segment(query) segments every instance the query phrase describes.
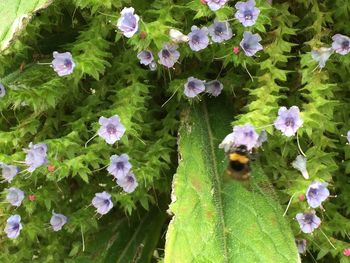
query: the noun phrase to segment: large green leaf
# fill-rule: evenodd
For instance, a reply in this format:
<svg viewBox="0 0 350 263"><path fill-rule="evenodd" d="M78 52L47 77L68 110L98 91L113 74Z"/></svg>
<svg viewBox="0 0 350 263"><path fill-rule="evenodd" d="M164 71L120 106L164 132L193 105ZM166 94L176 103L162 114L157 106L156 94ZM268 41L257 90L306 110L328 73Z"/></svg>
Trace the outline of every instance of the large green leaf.
<svg viewBox="0 0 350 263"><path fill-rule="evenodd" d="M11 41L26 24L35 12L39 10L47 7L53 0L1 0L0 3L0 52L4 50L9 46Z"/></svg>
<svg viewBox="0 0 350 263"><path fill-rule="evenodd" d="M177 173L174 178L173 187L172 203L170 209L174 216L168 228L165 251L165 263L203 262L268 263L291 263L300 261L290 228L282 216L282 210L273 197L273 191L256 160L253 166L252 179L246 184L226 178L225 170L227 163L223 150L217 147L226 134L230 132L230 123L232 119L232 114L229 109L233 108L231 104L223 99L213 99L208 102L203 101L190 109L184 114L182 126L179 133L179 141L180 161Z"/></svg>

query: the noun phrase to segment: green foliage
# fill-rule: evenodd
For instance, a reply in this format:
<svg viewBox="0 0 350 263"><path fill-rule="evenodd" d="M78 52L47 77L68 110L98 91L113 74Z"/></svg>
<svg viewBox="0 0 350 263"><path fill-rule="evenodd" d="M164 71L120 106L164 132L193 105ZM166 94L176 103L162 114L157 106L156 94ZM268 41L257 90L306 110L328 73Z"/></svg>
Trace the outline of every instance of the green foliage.
<svg viewBox="0 0 350 263"><path fill-rule="evenodd" d="M350 96L349 92L350 56L332 55L322 70L316 69L317 63L309 56L312 49L330 46L334 33L349 35L350 4L342 0L273 1L272 6L265 0L256 1L261 12L255 25L245 28L234 17L236 1L230 1L215 13L199 0L104 0L83 0L29 1L7 0L0 3L0 82L6 87L6 95L0 98L0 162L18 165L23 170L12 182L0 184L1 197L6 197L6 188L17 187L25 191L26 199L16 210L6 202L0 203L0 224L2 230L11 214L21 214L23 229L17 240L9 240L4 233L0 235L2 247L1 262L166 262L189 262L195 256L194 262L243 262L272 261L271 252L281 259L277 262L294 262L296 258L287 219L295 237L308 239L308 251L302 262L349 262L342 249L350 247L350 195L350 149L344 136L349 129ZM251 185L246 188L237 183L224 179L225 156L217 147L232 125L248 123L268 131L269 138L258 154L259 161L254 164ZM221 44L212 43L204 50L194 53L185 42L178 44L180 59L172 70L159 65L155 72L138 63L137 53L146 49L152 51L157 62L157 54L164 44L170 42L169 31L173 27L188 35L192 25L209 27L215 19L228 20L234 34L233 38ZM297 213L307 210L308 204L297 199L313 180L326 181L333 196L323 204L325 210L317 209L323 225L313 235L303 234L294 218ZM125 194L115 183L106 170L111 154L129 154L139 186L134 193ZM183 93L183 86L189 76L205 80L219 79L224 85L223 96L232 101L226 104L219 98L210 98L206 95L189 101ZM304 123L297 137L287 138L272 127L280 106L299 106ZM109 145L98 136L84 145L99 130L99 116L119 115L127 132L117 144ZM24 171L26 167L20 163L25 157L24 149L31 143L47 143L49 163L29 174ZM140 17L139 30L132 38L125 38L115 25L123 7L133 7ZM60 78L49 65L54 51L72 53L76 66L72 75ZM248 30L260 34L264 48L253 57L247 57L241 49L237 55L232 52L233 47L239 47L243 32ZM95 192L111 192L114 208L106 215L99 219L90 204ZM305 180L290 164L299 153L298 142L308 158L307 167L311 180ZM165 212L170 197L172 176L176 172L173 192L176 199L169 208L175 214L170 225L166 249L163 253L167 223ZM69 220L60 232L53 232L48 224L53 210L68 216ZM180 118L180 164L177 168L177 138ZM259 182L259 175L268 175L274 189L266 191L266 178ZM279 202L284 209L291 202L285 217L281 218ZM269 215L280 224L275 228L270 226ZM28 200L28 195L35 195L35 201ZM258 226L256 231L250 231L255 222ZM54 166L54 171L48 171L48 165ZM254 248L249 251L244 243Z"/></svg>

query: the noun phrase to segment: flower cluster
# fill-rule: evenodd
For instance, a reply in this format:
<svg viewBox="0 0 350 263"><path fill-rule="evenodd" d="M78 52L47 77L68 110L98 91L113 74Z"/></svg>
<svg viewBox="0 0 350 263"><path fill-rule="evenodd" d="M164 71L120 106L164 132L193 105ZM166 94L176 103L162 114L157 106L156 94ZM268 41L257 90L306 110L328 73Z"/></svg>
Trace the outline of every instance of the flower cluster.
<svg viewBox="0 0 350 263"><path fill-rule="evenodd" d="M329 191L327 188L328 184L315 181L309 185L306 191L306 196L307 202L311 208L315 209L316 208L321 207L322 203L329 197ZM316 210L311 210L306 212L296 214L296 218L300 226L302 232L307 233L311 233L320 226L321 222L320 218L316 214Z"/></svg>
<svg viewBox="0 0 350 263"><path fill-rule="evenodd" d="M232 147L236 147L242 145L246 146L248 150L252 150L253 148L257 148L261 146L262 142L266 141L267 137L266 132L262 132L259 136L255 131L254 127L250 124L247 124L243 126L236 126L233 128L233 132L227 135L222 142L219 147L227 151ZM303 122L299 115L300 114L298 106L292 106L289 110L285 107L281 107L279 110L278 115L274 123L275 128L281 131L284 135L289 137L295 135L296 131L300 128ZM299 162L295 163L295 167L300 166ZM306 175L305 171L304 173L305 177Z"/></svg>
<svg viewBox="0 0 350 263"><path fill-rule="evenodd" d="M110 163L107 169L108 172L113 175L116 180L117 184L121 187L122 187L125 192L130 193L134 191L138 185L137 181L134 174L131 171L132 166L129 161L129 157L127 154L123 154L119 156L117 155L112 155L110 158Z"/></svg>
<svg viewBox="0 0 350 263"><path fill-rule="evenodd" d="M131 171L132 166L129 160L129 156L126 154L121 154L120 156L116 155L112 155L110 158L110 163L108 167L107 166L107 171L114 176L118 185L127 193L134 192L138 185L135 175ZM98 131L98 135L102 138L109 144L113 144L121 138L124 134L126 129L121 122L118 115L115 115L109 118L101 117L100 116L99 123L101 126ZM100 193L96 193L94 197L91 202L96 209L97 213L103 215L109 212L113 208L113 204L111 195L108 192L104 191Z"/></svg>
<svg viewBox="0 0 350 263"><path fill-rule="evenodd" d="M47 148L46 144L38 144L34 145L30 142L29 149L30 150L26 150L27 154L26 160L26 164L30 163L30 167L27 170L31 172L46 162ZM8 218L4 231L7 234L8 238L14 239L18 237L22 228L21 219L21 215L13 215ZM20 189L15 187L11 187L8 189L6 189L7 194L6 197L6 201L12 205L18 208L22 203L26 194ZM57 214L53 212L50 222L51 226L54 231L58 231L62 229L63 225L67 222L67 217L61 214ZM2 170L2 175L9 184L18 172L18 167L11 165L1 164ZM35 196L33 195L29 195L29 200L34 202Z"/></svg>
<svg viewBox="0 0 350 263"><path fill-rule="evenodd" d="M115 155L111 156L110 160L110 164L107 169L115 178L119 186L122 187L125 192L130 193L134 191L138 185L135 175L131 171L132 166L129 162L129 158L127 154L122 154L121 156ZM121 123L118 115L115 115L109 118L100 117L99 122L101 126L99 129L97 134L105 140L108 144L112 144L119 140L125 132L125 128ZM36 144L30 143L28 149L23 149L26 153L25 163L28 167L27 170L32 173L37 168L47 163L47 145L42 143L40 144ZM104 192L95 194L95 196L92 200L92 205L96 208L98 213L102 215L108 213L113 206L110 193ZM19 235L22 228L21 219L20 215L13 215L8 218L4 231L9 238L17 238ZM22 204L25 194L20 188L12 187L7 190L6 201L13 206L18 207ZM65 215L52 211L50 222L53 231L60 231L65 224L67 223L68 219ZM16 166L0 163L0 166L2 170L2 176L6 182L11 182L18 172L18 168ZM31 201L35 201L35 195L29 195L28 199ZM51 165L48 166L48 171L54 171L54 167Z"/></svg>
<svg viewBox="0 0 350 263"><path fill-rule="evenodd" d="M221 92L223 88L223 84L220 81L216 80L210 81L207 83L199 79L193 77L189 77L187 81L184 85L184 94L189 98L193 98L205 91L207 93L213 96L217 97Z"/></svg>
<svg viewBox="0 0 350 263"><path fill-rule="evenodd" d="M178 46L176 44L184 42L188 42L190 49L197 52L207 48L210 43L209 35L213 43L221 43L231 39L233 35L232 30L228 22L215 19L213 24L208 27L204 27L200 28L195 25L191 26L191 31L187 36L175 29L170 29L169 34L172 43L165 43L162 48L158 53L158 63L168 68L172 68L179 59L181 53L177 50ZM260 11L255 5L255 0L250 0L246 2L237 2L235 6L237 10L235 17L242 25L246 27L254 25L259 15ZM123 32L124 36L131 38L138 30L139 15L134 14L134 8L131 7L122 9L121 14L116 26ZM243 38L240 43L242 49L247 56L253 56L264 47L260 44L261 38L259 34L253 34L247 30L243 35ZM148 66L151 70L155 70L157 68L152 51L148 50L143 50L137 54L137 58L139 59L141 64ZM208 5L213 11L220 9L228 0L204 0L204 3ZM189 96L195 96L194 93Z"/></svg>

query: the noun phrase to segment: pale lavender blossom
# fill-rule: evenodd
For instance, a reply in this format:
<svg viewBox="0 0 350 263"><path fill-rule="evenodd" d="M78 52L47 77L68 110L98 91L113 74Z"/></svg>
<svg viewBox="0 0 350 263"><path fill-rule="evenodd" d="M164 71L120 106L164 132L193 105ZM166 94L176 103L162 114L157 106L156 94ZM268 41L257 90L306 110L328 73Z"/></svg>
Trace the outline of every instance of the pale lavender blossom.
<svg viewBox="0 0 350 263"><path fill-rule="evenodd" d="M46 163L47 163L47 145L45 144L32 144L32 141L29 145L29 149L25 149L23 150L27 153L26 154L25 162L28 167L27 170L30 172L32 172L37 168L41 166Z"/></svg>
<svg viewBox="0 0 350 263"><path fill-rule="evenodd" d="M263 49L262 45L258 42L261 41L261 38L259 34L252 34L251 32L247 31L245 31L243 35L243 38L240 44L241 47L247 56L252 56L256 54L259 51Z"/></svg>
<svg viewBox="0 0 350 263"><path fill-rule="evenodd" d="M264 130L263 129L259 135L256 145L255 144L254 148L258 148L259 147L266 141L267 141L267 132Z"/></svg>
<svg viewBox="0 0 350 263"><path fill-rule="evenodd" d="M16 175L18 174L19 170L20 169L16 166L12 165L7 165L1 162L0 167L2 170L2 176L4 179L4 181L11 183L11 182Z"/></svg>
<svg viewBox="0 0 350 263"><path fill-rule="evenodd" d="M297 106L293 106L288 109L285 107L281 107L278 112L278 116L274 123L275 128L281 131L285 136L289 137L294 136L298 129L302 126L303 122L303 121L300 117L300 112L298 107Z"/></svg>
<svg viewBox="0 0 350 263"><path fill-rule="evenodd" d="M205 90L205 85L203 81L193 77L189 77L187 81L184 85L184 94L189 98L193 98L197 96L197 95Z"/></svg>
<svg viewBox="0 0 350 263"><path fill-rule="evenodd" d="M223 149L227 152L231 147L246 146L249 151L253 149L257 145L259 136L256 132L254 128L251 124L246 124L242 126L234 126L233 128L233 132L226 136L219 146L221 148L225 148Z"/></svg>
<svg viewBox="0 0 350 263"><path fill-rule="evenodd" d="M24 198L24 192L21 190L17 188L13 187L10 188L5 190L7 191L6 200L8 202L12 205L18 207L20 206Z"/></svg>
<svg viewBox="0 0 350 263"><path fill-rule="evenodd" d="M126 176L122 178L117 180L117 184L121 187L122 187L125 192L129 193L134 192L138 185L135 175L131 172L129 172Z"/></svg>
<svg viewBox="0 0 350 263"><path fill-rule="evenodd" d="M334 49L330 48L321 47L321 48L314 50L311 51L311 55L313 60L314 60L319 63L318 64L319 68L321 69L325 67L326 62L332 54Z"/></svg>
<svg viewBox="0 0 350 263"><path fill-rule="evenodd" d="M343 55L345 55L350 52L350 38L347 36L341 34L337 34L332 37L333 42L332 45L332 49L335 50L336 53Z"/></svg>
<svg viewBox="0 0 350 263"><path fill-rule="evenodd" d="M306 198L308 203L310 207L315 208L319 207L322 203L324 201L329 197L330 193L328 189L327 188L328 184L315 181L309 185L309 186L306 192Z"/></svg>
<svg viewBox="0 0 350 263"><path fill-rule="evenodd" d="M199 51L206 48L207 47L209 43L208 30L206 27L201 28L201 29L196 26L192 26L191 28L191 32L188 35L189 39L189 43L188 41L190 48L194 51Z"/></svg>
<svg viewBox="0 0 350 263"><path fill-rule="evenodd" d="M0 98L5 96L6 92L5 88L0 82Z"/></svg>
<svg viewBox="0 0 350 263"><path fill-rule="evenodd" d="M137 58L140 60L140 64L147 65L151 64L153 62L154 58L152 52L147 50L145 50L143 51L139 53L138 52Z"/></svg>
<svg viewBox="0 0 350 263"><path fill-rule="evenodd" d="M170 29L169 34L170 37L173 43L178 43L187 42L189 41L189 37L178 30L174 29Z"/></svg>
<svg viewBox="0 0 350 263"><path fill-rule="evenodd" d="M125 132L125 128L120 121L119 115L115 115L109 118L106 118L102 116L99 119L99 123L101 126L98 131L98 135L102 138L109 144L113 144L121 138Z"/></svg>
<svg viewBox="0 0 350 263"><path fill-rule="evenodd" d="M53 210L52 215L52 216L50 220L50 225L51 223L52 228L54 231L58 231L62 229L62 228L67 222L67 218L66 216L62 214L56 213Z"/></svg>
<svg viewBox="0 0 350 263"><path fill-rule="evenodd" d="M208 27L209 35L210 35L213 42L220 43L226 40L227 40L231 39L233 34L228 22L222 22L215 20L213 25L212 23L212 25Z"/></svg>
<svg viewBox="0 0 350 263"><path fill-rule="evenodd" d="M223 148L225 152L227 152L231 149L234 144L234 134L233 132L229 134L224 138L224 140L219 144L219 148Z"/></svg>
<svg viewBox="0 0 350 263"><path fill-rule="evenodd" d="M258 137L259 137L255 130L253 126L249 124L246 124L242 126L235 126L233 127L233 131L234 145L237 146L243 145L247 147L247 150L252 150L250 149L254 148L257 143Z"/></svg>
<svg viewBox="0 0 350 263"><path fill-rule="evenodd" d="M206 2L208 6L212 11L216 11L224 6L228 0L206 0Z"/></svg>
<svg viewBox="0 0 350 263"><path fill-rule="evenodd" d="M60 53L55 51L54 53L53 51L53 56L54 58L52 62L52 66L55 72L60 76L64 76L68 75L72 73L75 67L75 64L73 60L72 56L70 52Z"/></svg>
<svg viewBox="0 0 350 263"><path fill-rule="evenodd" d="M218 97L216 96L220 95L223 88L223 84L220 81L216 80L212 80L214 81L210 81L206 83L205 84L205 91L213 96Z"/></svg>
<svg viewBox="0 0 350 263"><path fill-rule="evenodd" d="M21 219L22 218L18 215L12 215L7 219L7 223L5 227L4 231L7 235L8 238L14 239L18 237L22 228Z"/></svg>
<svg viewBox="0 0 350 263"><path fill-rule="evenodd" d="M296 218L300 226L302 232L307 233L311 233L317 228L320 226L321 222L320 218L316 216L315 211L310 211L312 212L302 213L298 213L296 216Z"/></svg>
<svg viewBox="0 0 350 263"><path fill-rule="evenodd" d="M156 62L153 61L148 65L150 70L153 71L155 71L157 69L157 65Z"/></svg>
<svg viewBox="0 0 350 263"><path fill-rule="evenodd" d="M237 10L235 17L244 27L248 27L254 25L259 15L260 11L256 6L255 8L255 2L254 0L250 0L246 2L237 2L235 6Z"/></svg>
<svg viewBox="0 0 350 263"><path fill-rule="evenodd" d="M307 159L307 158L302 155L298 155L294 161L292 163L292 167L296 169L301 172L302 176L306 179L309 179L309 175L306 167Z"/></svg>
<svg viewBox="0 0 350 263"><path fill-rule="evenodd" d="M350 129L347 133L347 138L349 145L350 143Z"/></svg>
<svg viewBox="0 0 350 263"><path fill-rule="evenodd" d="M92 205L96 208L98 213L102 215L106 214L112 209L113 205L110 194L104 191L105 192L100 193L96 193L94 198L92 200Z"/></svg>
<svg viewBox="0 0 350 263"><path fill-rule="evenodd" d="M110 158L110 164L107 168L107 171L111 174L117 179L121 179L125 177L129 172L131 170L132 166L129 161L129 156L126 154L121 154L120 156L116 155L112 155Z"/></svg>
<svg viewBox="0 0 350 263"><path fill-rule="evenodd" d="M307 241L304 239L297 239L295 240L297 248L299 254L304 254L306 251Z"/></svg>
<svg viewBox="0 0 350 263"><path fill-rule="evenodd" d="M124 36L128 38L130 38L137 32L139 27L138 23L140 18L137 14L134 14L135 9L131 7L127 8L125 7L121 12L121 16L118 20L117 23L117 27L122 31Z"/></svg>
<svg viewBox="0 0 350 263"><path fill-rule="evenodd" d="M168 44L165 44L163 48L158 54L159 59L159 63L169 68L173 67L174 65L178 60L180 56L180 54L177 50L177 46Z"/></svg>

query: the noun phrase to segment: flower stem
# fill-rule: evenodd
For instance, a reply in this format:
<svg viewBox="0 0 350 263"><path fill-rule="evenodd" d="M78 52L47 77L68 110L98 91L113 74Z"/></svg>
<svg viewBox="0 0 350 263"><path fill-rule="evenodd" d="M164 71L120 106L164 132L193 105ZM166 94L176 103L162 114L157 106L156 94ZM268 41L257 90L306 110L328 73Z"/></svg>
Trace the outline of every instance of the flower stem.
<svg viewBox="0 0 350 263"><path fill-rule="evenodd" d="M298 132L297 130L297 142L298 148L301 154L305 157L306 157L306 156L302 149L301 148L299 141L299 137Z"/></svg>

